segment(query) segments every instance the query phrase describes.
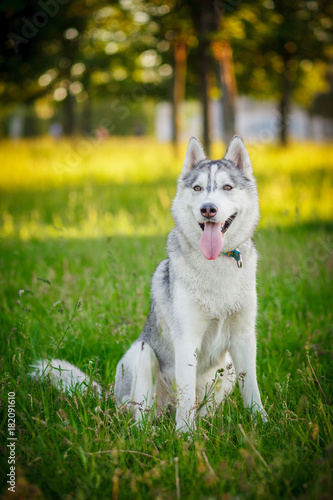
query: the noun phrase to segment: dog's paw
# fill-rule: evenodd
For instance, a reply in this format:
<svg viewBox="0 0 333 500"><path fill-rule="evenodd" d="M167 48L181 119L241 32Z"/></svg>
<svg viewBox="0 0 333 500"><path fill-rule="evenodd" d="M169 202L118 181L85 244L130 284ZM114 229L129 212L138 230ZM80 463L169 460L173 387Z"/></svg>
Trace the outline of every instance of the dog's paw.
<svg viewBox="0 0 333 500"><path fill-rule="evenodd" d="M254 420L258 421L259 420L261 419L264 424L265 424L269 423L269 419L267 414L264 408L254 408L252 411Z"/></svg>
<svg viewBox="0 0 333 500"><path fill-rule="evenodd" d="M192 433L195 429L195 424L194 419L186 419L179 417L177 418L176 419L176 432L184 436L186 434Z"/></svg>

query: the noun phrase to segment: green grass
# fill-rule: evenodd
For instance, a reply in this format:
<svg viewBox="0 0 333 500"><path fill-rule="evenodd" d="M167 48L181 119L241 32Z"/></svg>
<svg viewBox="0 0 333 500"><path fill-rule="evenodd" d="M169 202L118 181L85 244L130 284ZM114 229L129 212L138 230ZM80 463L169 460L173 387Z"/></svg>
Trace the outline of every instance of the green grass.
<svg viewBox="0 0 333 500"><path fill-rule="evenodd" d="M28 376L30 364L37 358L58 356L72 362L112 389L117 362L142 329L149 308L150 280L155 267L165 255L166 235L172 224L169 211L181 162L173 157L170 147L145 140L113 140L93 147L69 168L68 154L78 149L78 143L41 141L2 144L3 163L0 180L0 320L1 342L0 358L1 406L1 480L5 494L8 469L7 456L7 393L16 392L16 498L148 498L173 499L180 490L180 498L207 499L328 499L333 487L332 374L332 304L330 292L333 272L332 197L333 147L296 144L284 151L275 147L251 148L259 188L262 217L255 239L260 256L258 271L258 381L270 422L253 421L243 408L238 388L213 415L199 421L195 434L186 440L176 435L173 415L163 414L153 424L149 413L142 428L137 428L124 409L116 407L111 399L99 401L93 394L63 394L46 382L39 385ZM223 150L221 145L215 145L214 156ZM63 166L55 168L54 160Z"/></svg>

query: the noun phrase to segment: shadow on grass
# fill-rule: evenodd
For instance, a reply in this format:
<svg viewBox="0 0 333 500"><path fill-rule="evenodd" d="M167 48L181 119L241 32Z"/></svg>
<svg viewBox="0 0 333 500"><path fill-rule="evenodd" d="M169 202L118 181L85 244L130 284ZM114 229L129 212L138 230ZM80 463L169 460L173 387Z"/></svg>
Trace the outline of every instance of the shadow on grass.
<svg viewBox="0 0 333 500"><path fill-rule="evenodd" d="M72 362L98 356L106 362L111 359L112 370L123 352L140 333L149 309L151 276L160 260L166 257L166 236L148 237L128 237L116 236L111 238L38 240L24 241L8 238L2 242L1 261L1 311L0 324L2 335L2 352L8 354L8 336L16 339L13 345L17 348L24 344L24 336L37 339L39 354L52 354L57 342L67 327L77 300L82 304L80 313L76 314L64 341L56 352L68 360L68 352L73 354ZM330 300L326 290L327 283L332 279L333 255L332 223L318 223L284 228L259 229L256 233L255 240L259 254L258 273L259 318L258 336L265 344L275 328L280 334L274 336L269 349L294 348L305 341L306 323L318 318L314 323L321 327L330 309ZM291 321L294 326L294 333L289 338L285 334ZM317 335L309 336L309 342L318 343ZM302 333L296 333L300 322ZM19 290L26 290L20 298Z"/></svg>
<svg viewBox="0 0 333 500"><path fill-rule="evenodd" d="M174 433L174 421L165 417L154 428L148 424L143 430L135 427L128 414L118 410L110 400L101 403L92 397L67 396L47 384L35 384L26 376L33 358L48 355L66 359L88 372L92 360L92 376L107 387L113 382L116 364L131 342L139 334L148 311L150 278L158 262L165 256L166 237L126 237L22 241L14 238L2 241L1 260L1 283L0 346L1 384L4 392L15 390L17 395L18 483L30 488L41 489L47 497L63 497L73 491L71 498L110 498L115 488L114 476L119 480L119 498L154 498L161 487L173 498L174 457L178 455L183 496L191 499L191 491L197 491L197 483L188 485L188 478L194 476L203 480L202 494L220 495L222 490L228 495L233 487L236 498L239 486L247 480L248 496L254 499L266 476L263 498L319 498L317 493L329 476L327 452L329 440L328 408L307 366L307 352L313 357L313 367L327 397L332 398L330 346L332 330L331 298L326 289L331 273L332 224L317 224L287 228L258 230L255 237L260 256L258 278L259 305L258 364L259 386L274 423L262 427L248 420L237 391L213 419L204 422L193 443L188 443ZM327 242L325 259L315 260L317 267L311 267L306 259L322 240ZM263 466L258 475L259 460L253 446L270 466ZM243 440L238 423L249 438L251 447ZM8 463L2 458L2 470L8 470ZM307 496L308 483L314 493ZM286 495L286 484L292 485ZM242 473L250 468L248 477Z"/></svg>

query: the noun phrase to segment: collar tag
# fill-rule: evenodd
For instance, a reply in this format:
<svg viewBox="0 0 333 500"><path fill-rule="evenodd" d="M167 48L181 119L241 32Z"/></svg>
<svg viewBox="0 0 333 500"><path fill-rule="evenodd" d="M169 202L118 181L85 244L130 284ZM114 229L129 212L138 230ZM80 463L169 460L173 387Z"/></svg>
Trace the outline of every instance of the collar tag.
<svg viewBox="0 0 333 500"><path fill-rule="evenodd" d="M223 252L223 254L229 257L233 257L236 260L238 268L242 268L242 255L239 248L237 246L237 248L228 252Z"/></svg>

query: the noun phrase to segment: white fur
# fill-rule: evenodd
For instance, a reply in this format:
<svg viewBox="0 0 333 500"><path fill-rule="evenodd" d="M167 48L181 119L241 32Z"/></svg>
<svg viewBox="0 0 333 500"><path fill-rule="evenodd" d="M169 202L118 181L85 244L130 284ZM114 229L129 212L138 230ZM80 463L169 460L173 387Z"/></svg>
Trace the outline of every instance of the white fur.
<svg viewBox="0 0 333 500"><path fill-rule="evenodd" d="M235 136L231 142L228 148L226 154L224 158L234 163L238 168L242 170L245 175L250 178L253 178L253 171L249 155L243 141L240 136Z"/></svg>
<svg viewBox="0 0 333 500"><path fill-rule="evenodd" d="M200 142L196 137L192 137L189 142L186 152L182 171L182 175L184 175L191 170L194 164L198 164L206 158L203 148Z"/></svg>
<svg viewBox="0 0 333 500"><path fill-rule="evenodd" d="M118 364L116 374L116 379L122 385L124 381L123 371L126 365L131 367L133 378L130 390L129 399L127 393L121 387L120 390L124 395L120 402L129 406L136 420L141 420L144 412L151 407L154 401L156 390L157 362L156 357L152 349L145 343L138 342L133 344L123 357L122 362Z"/></svg>
<svg viewBox="0 0 333 500"><path fill-rule="evenodd" d="M79 387L81 390L86 388L87 386L91 386L100 395L102 390L100 385L94 381L91 382L88 376L78 368L67 361L56 359L49 360L51 361L41 360L37 361L34 365L31 365L34 369L31 375L35 377L48 377L53 384L57 386L62 386L63 390L73 392L75 388Z"/></svg>

